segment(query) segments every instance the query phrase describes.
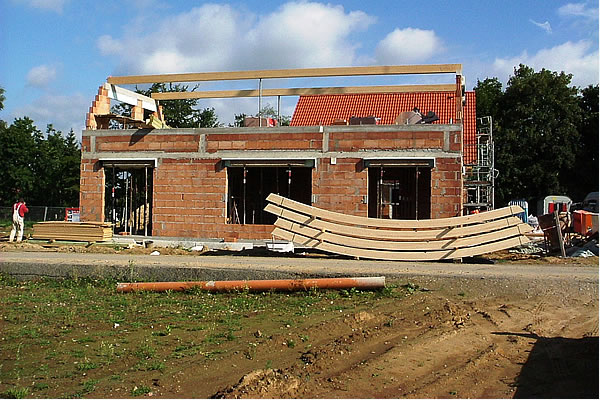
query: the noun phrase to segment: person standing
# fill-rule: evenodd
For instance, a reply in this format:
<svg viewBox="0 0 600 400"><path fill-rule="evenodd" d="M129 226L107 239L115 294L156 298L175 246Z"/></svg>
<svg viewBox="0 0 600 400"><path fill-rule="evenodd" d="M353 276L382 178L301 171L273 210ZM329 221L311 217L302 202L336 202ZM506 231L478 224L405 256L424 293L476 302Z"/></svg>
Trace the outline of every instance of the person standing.
<svg viewBox="0 0 600 400"><path fill-rule="evenodd" d="M13 224L10 235L9 242L12 242L16 234L16 242L20 242L22 241L24 226L24 218L25 214L29 211L23 198L20 198L18 202L13 205Z"/></svg>

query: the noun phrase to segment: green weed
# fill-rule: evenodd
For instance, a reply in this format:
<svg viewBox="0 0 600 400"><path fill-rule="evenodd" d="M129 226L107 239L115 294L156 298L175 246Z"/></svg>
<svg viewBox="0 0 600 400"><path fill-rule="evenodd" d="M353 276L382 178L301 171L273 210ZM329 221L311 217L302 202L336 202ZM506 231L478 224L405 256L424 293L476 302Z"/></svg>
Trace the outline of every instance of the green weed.
<svg viewBox="0 0 600 400"><path fill-rule="evenodd" d="M131 390L131 395L134 397L136 397L144 395L150 392L151 392L151 390L148 386L142 385L138 386L140 387L136 386Z"/></svg>
<svg viewBox="0 0 600 400"><path fill-rule="evenodd" d="M83 362L80 362L76 364L76 369L80 371L86 371L90 370L95 369L99 366L95 363L90 361L89 359L85 358Z"/></svg>
<svg viewBox="0 0 600 400"><path fill-rule="evenodd" d="M3 396L8 399L21 399L27 397L29 393L29 389L25 387L14 387L7 390L3 393Z"/></svg>
<svg viewBox="0 0 600 400"><path fill-rule="evenodd" d="M35 391L39 391L44 390L49 388L49 385L43 382L36 382L33 387L33 388Z"/></svg>
<svg viewBox="0 0 600 400"><path fill-rule="evenodd" d="M157 350L153 347L147 342L144 342L142 345L138 346L134 352L134 355L140 359L150 359L154 357L156 353Z"/></svg>

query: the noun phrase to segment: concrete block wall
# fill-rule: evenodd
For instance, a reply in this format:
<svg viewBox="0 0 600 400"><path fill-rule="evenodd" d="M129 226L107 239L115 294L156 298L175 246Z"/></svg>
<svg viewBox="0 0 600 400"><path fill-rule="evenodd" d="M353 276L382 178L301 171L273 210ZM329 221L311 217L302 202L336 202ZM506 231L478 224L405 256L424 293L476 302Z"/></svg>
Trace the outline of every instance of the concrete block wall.
<svg viewBox="0 0 600 400"><path fill-rule="evenodd" d="M88 130L83 133L80 206L82 220L104 220L104 171L97 159L142 158L157 158L158 164L154 170L153 215L153 235L166 237L217 238L229 241L240 239L271 239L272 225L243 225L227 224L227 168L221 168L221 159L247 157L284 157L316 158L316 167L312 172L312 193L315 200L314 206L347 214L367 216L368 170L362 166L362 159L373 155L382 156L423 157L433 154L437 163L431 174L431 218L459 216L462 208L462 133L459 126L452 126L447 129L422 127L345 127L268 128L182 129L146 131L124 130Z"/></svg>

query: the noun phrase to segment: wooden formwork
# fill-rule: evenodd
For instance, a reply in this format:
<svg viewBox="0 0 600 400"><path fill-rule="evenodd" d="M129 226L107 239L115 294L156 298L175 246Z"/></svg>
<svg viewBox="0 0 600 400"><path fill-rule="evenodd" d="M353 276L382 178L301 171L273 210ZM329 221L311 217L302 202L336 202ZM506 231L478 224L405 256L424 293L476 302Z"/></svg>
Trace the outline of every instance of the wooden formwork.
<svg viewBox="0 0 600 400"><path fill-rule="evenodd" d="M425 220L386 220L347 215L321 209L297 202L275 194L270 194L267 198L268 204L264 209L278 217L272 234L277 237L294 242L300 245L338 254L362 258L404 261L417 261L455 259L474 256L518 246L531 241L524 235L533 229L514 215L524 212L519 206L511 206L478 214L457 217Z"/></svg>

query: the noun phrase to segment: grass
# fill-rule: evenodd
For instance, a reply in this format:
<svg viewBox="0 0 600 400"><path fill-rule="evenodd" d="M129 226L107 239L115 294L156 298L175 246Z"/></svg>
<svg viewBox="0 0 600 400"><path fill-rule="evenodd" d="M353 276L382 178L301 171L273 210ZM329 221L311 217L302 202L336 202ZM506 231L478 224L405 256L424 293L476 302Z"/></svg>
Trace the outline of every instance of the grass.
<svg viewBox="0 0 600 400"><path fill-rule="evenodd" d="M102 398L117 389L121 395L136 397L146 395L151 389L140 382L149 382L180 370L183 363L210 369L210 364L238 354L245 359L270 368L273 362L258 350L256 343L285 332L289 336L286 343L289 352L310 346L308 334L302 328L344 316L339 310L353 312L368 309L378 301L394 303L400 298L418 290L414 285L399 286L393 285L379 291L362 291L354 289L339 291L310 290L305 292L285 293L268 292L252 293L245 291L215 294L195 289L187 292L155 293L150 292L116 293L116 281L109 279L89 279L41 280L22 282L0 273L0 326L4 358L0 367L0 397L21 398L33 395L53 398L91 396Z"/></svg>

